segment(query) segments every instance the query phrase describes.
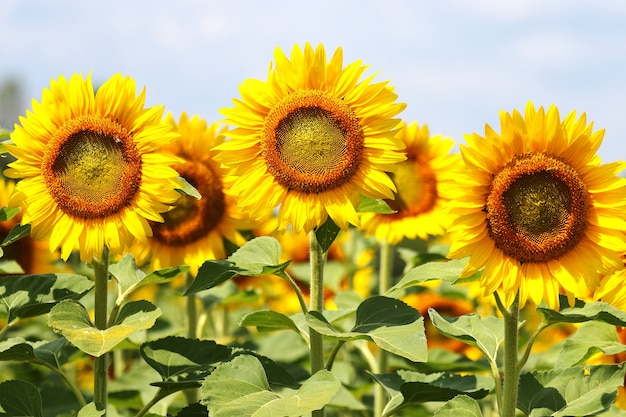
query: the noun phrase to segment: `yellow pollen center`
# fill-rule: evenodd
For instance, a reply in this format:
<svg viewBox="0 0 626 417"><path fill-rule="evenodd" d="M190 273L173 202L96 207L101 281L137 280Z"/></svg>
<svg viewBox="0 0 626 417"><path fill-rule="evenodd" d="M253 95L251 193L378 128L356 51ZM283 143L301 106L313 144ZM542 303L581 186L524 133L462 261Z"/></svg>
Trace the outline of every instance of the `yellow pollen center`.
<svg viewBox="0 0 626 417"><path fill-rule="evenodd" d="M139 188L141 180L141 159L130 133L117 122L96 116L83 116L67 122L54 134L45 153L42 166L45 182L52 197L63 212L74 217L87 219L102 218L116 213L124 207L130 204Z"/></svg>
<svg viewBox="0 0 626 417"><path fill-rule="evenodd" d="M583 238L586 225L588 198L587 189L575 170L571 166L556 158L541 153L517 156L495 175L487 202L487 217L491 236L499 249L509 256L522 262L546 262L566 254Z"/></svg>
<svg viewBox="0 0 626 417"><path fill-rule="evenodd" d="M431 211L435 205L437 197L437 183L436 178L428 162L419 160L410 156L407 160L396 165L396 171L391 174L398 191L396 192L394 200L386 200L391 209L398 211L392 216L398 216L402 217L411 216L415 216Z"/></svg>
<svg viewBox="0 0 626 417"><path fill-rule="evenodd" d="M183 195L178 199L173 209L163 214L164 223L156 223L152 225L153 237L165 244L173 246L181 246L195 242L207 236L220 224L226 209L226 204L221 177L208 166L198 162L190 161L173 166L185 180L195 187L202 196L199 200L191 196Z"/></svg>
<svg viewBox="0 0 626 417"><path fill-rule="evenodd" d="M271 110L266 119L262 149L268 170L280 184L291 190L307 193L318 193L338 187L347 182L358 169L362 151L364 135L361 126L352 109L340 100L323 91L313 90L302 90L291 93L287 96Z"/></svg>

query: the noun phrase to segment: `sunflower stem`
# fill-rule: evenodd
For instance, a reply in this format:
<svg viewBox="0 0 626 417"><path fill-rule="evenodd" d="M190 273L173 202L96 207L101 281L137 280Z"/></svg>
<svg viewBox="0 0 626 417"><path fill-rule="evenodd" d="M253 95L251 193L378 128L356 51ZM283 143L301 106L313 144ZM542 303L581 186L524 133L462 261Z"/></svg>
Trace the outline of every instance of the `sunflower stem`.
<svg viewBox="0 0 626 417"><path fill-rule="evenodd" d="M198 338L198 319L197 296L194 294L189 294L186 299L187 330L187 337L190 339L194 339ZM196 388L189 388L184 391L184 395L189 405L190 404L196 404L199 400L199 390ZM186 287L189 288L193 282L194 278L192 274L187 271L185 276L186 282Z"/></svg>
<svg viewBox="0 0 626 417"><path fill-rule="evenodd" d="M518 361L518 344L519 310L519 295L518 293L504 318L504 371L502 411L501 417L515 417L518 391L520 369Z"/></svg>
<svg viewBox="0 0 626 417"><path fill-rule="evenodd" d="M315 232L311 230L310 235L310 255L311 271L310 294L310 306L309 311L316 311L321 313L323 310L323 285L324 287L323 274L324 264L325 260L323 250L317 239ZM324 355L323 336L312 328L309 328L311 373L312 375L324 368ZM325 409L323 408L312 412L312 417L321 417L325 416Z"/></svg>
<svg viewBox="0 0 626 417"><path fill-rule="evenodd" d="M385 239L381 242L380 249L379 285L379 295L385 294L390 287L392 275L394 259L394 250L395 246L391 244ZM386 395L384 387L380 384L375 385L374 400L374 417L382 416L386 403ZM388 365L388 357L387 352L383 350L379 350L377 358L378 367L377 372L382 373L386 372Z"/></svg>
<svg viewBox="0 0 626 417"><path fill-rule="evenodd" d="M94 293L94 323L96 328L100 330L106 330L108 323L108 314L107 310L108 306L107 295L108 295L109 255L109 248L105 245L100 259L93 261L95 286ZM95 404L103 407L106 416L107 400L107 364L108 356L106 353L94 358L94 395L93 399Z"/></svg>

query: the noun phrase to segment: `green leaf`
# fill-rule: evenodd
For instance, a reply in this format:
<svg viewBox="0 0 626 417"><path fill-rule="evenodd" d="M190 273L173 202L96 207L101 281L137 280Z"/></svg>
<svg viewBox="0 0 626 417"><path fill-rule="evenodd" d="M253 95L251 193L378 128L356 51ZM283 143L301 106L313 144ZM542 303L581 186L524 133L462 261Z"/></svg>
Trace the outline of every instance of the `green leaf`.
<svg viewBox="0 0 626 417"><path fill-rule="evenodd" d="M446 261L442 261L430 262L417 266L406 273L398 283L388 290L387 295L395 291L418 285L431 280L441 280L451 284L456 282L460 277L462 272L466 266L469 258L463 258Z"/></svg>
<svg viewBox="0 0 626 417"><path fill-rule="evenodd" d="M48 341L31 342L19 337L14 337L0 343L0 361L15 361L30 362L42 364L58 369L62 366L67 356L68 355L64 355L67 345L67 340L64 338L59 338L53 341L47 342Z"/></svg>
<svg viewBox="0 0 626 417"><path fill-rule="evenodd" d="M338 235L341 229L336 225L330 217L328 217L325 223L316 229L315 232L316 238L321 248L323 253L326 253Z"/></svg>
<svg viewBox="0 0 626 417"><path fill-rule="evenodd" d="M626 347L618 338L615 326L602 322L591 321L582 324L578 329L575 334L567 338L564 342L556 362L555 368L566 368L581 364L594 355L600 353L611 355L621 353L626 351Z"/></svg>
<svg viewBox="0 0 626 417"><path fill-rule="evenodd" d="M195 279L185 292L184 295L194 294L201 291L213 288L238 275L245 275L245 270L237 267L234 263L227 260L222 260L218 261L214 260L208 260L201 265Z"/></svg>
<svg viewBox="0 0 626 417"><path fill-rule="evenodd" d="M179 182L183 185L183 187L176 190L182 194L190 196L198 200L202 198L202 196L198 190L192 185L183 177L182 176L178 176L177 178Z"/></svg>
<svg viewBox="0 0 626 417"><path fill-rule="evenodd" d="M155 271L147 275L140 269L136 265L134 257L130 254L126 254L120 261L109 266L109 271L119 284L119 294L115 304L120 305L131 293L144 286L152 284L159 284L168 282L172 280L180 274L186 272L189 268L188 266L170 267Z"/></svg>
<svg viewBox="0 0 626 417"><path fill-rule="evenodd" d="M250 275L254 276L263 275L270 273L274 273L273 269L282 266L280 259L282 253L282 249L279 242L274 238L266 236L262 236L249 241L235 252L227 259L238 267L246 271L246 275Z"/></svg>
<svg viewBox="0 0 626 417"><path fill-rule="evenodd" d="M208 417L208 411L207 407L199 403L195 403L181 409L176 415L176 417Z"/></svg>
<svg viewBox="0 0 626 417"><path fill-rule="evenodd" d="M68 340L82 351L93 356L100 356L108 352L133 333L151 328L161 313L160 309L147 301L141 300L128 303L123 306L114 324L105 330L97 329L90 320L87 310L80 303L73 301L64 301L53 307L50 311L48 319L48 325L58 332L64 335Z"/></svg>
<svg viewBox="0 0 626 417"><path fill-rule="evenodd" d="M2 260L0 263L0 273L10 275L22 275L26 273L16 260ZM3 256L3 251L0 247L0 257Z"/></svg>
<svg viewBox="0 0 626 417"><path fill-rule="evenodd" d="M292 330L296 332L300 331L292 319L281 313L273 311L255 311L244 316L238 325L243 326L253 326L260 330Z"/></svg>
<svg viewBox="0 0 626 417"><path fill-rule="evenodd" d="M441 373L425 374L412 371L400 370L394 373L373 375L376 380L386 388L392 399L386 407L385 414L390 415L400 409L417 404L435 401L448 401L459 395L465 395L475 399L485 398L493 387L493 378L479 375L460 375L448 373Z"/></svg>
<svg viewBox="0 0 626 417"><path fill-rule="evenodd" d="M608 410L615 400L617 389L623 384L626 367L619 365L600 365L588 367L581 366L542 372L532 372L523 374L520 379L517 407L527 415L533 417L538 417L548 415L555 417L578 416L592 416Z"/></svg>
<svg viewBox="0 0 626 417"><path fill-rule="evenodd" d="M432 324L444 335L461 341L477 348L493 363L495 363L498 349L504 338L504 323L503 319L490 316L482 318L475 314L466 315L452 318L444 318L431 308L429 314Z"/></svg>
<svg viewBox="0 0 626 417"><path fill-rule="evenodd" d="M458 395L448 402L434 413L434 417L482 417L482 413L479 405L477 401L470 397L465 395Z"/></svg>
<svg viewBox="0 0 626 417"><path fill-rule="evenodd" d="M2 141L0 144L3 145L10 142L9 140L11 132L5 128L1 126L0 127L0 141Z"/></svg>
<svg viewBox="0 0 626 417"><path fill-rule="evenodd" d="M216 286L238 275L259 276L271 274L282 275L291 261L281 263L280 258L282 251L280 244L275 238L264 236L250 240L227 259L218 261L212 260L207 261L199 268L198 273L194 281L186 291L185 295L193 294Z"/></svg>
<svg viewBox="0 0 626 417"><path fill-rule="evenodd" d="M382 199L378 199L362 196L361 201L357 209L357 212L363 213L367 212L381 214L392 214L398 212L391 209L387 203Z"/></svg>
<svg viewBox="0 0 626 417"><path fill-rule="evenodd" d="M105 415L105 410L103 409L99 410L96 405L93 402L88 404L80 410L77 416L78 417L101 417Z"/></svg>
<svg viewBox="0 0 626 417"><path fill-rule="evenodd" d="M351 340L366 339L370 340L383 349L416 362L422 362L426 360L427 354L427 347L423 320L418 311L397 299L380 296L374 296L363 301L356 310L356 321L354 327L349 332L343 332L334 328L321 313L313 311L307 314L306 318L309 326L323 335L342 340Z"/></svg>
<svg viewBox="0 0 626 417"><path fill-rule="evenodd" d="M24 237L29 236L30 234L31 225L29 224L24 225L16 224L2 242L0 246L5 247L19 240Z"/></svg>
<svg viewBox="0 0 626 417"><path fill-rule="evenodd" d="M537 311L542 317L545 322L549 324L560 323L581 323L594 320L604 322L616 326L626 326L626 312L618 309L604 302L593 302L587 303L577 300L575 307L568 307L557 311L544 307L538 307Z"/></svg>
<svg viewBox="0 0 626 417"><path fill-rule="evenodd" d="M308 379L304 383L297 391L285 391L280 394L270 390L269 384L262 365L256 357L245 355L235 357L232 361L221 365L205 379L201 389L201 402L207 406L212 417L270 417L275 416L294 417L303 415L322 408L329 403L340 387L340 381L330 372L323 370L316 373Z"/></svg>
<svg viewBox="0 0 626 417"><path fill-rule="evenodd" d="M140 349L140 353L147 364L158 372L164 381L200 381L208 374L211 365L229 359L231 354L231 348L218 344L213 341L170 336L165 338L143 344Z"/></svg>
<svg viewBox="0 0 626 417"><path fill-rule="evenodd" d="M81 299L93 286L93 282L81 275L71 274L47 274L43 275L25 275L0 277L0 313L6 313L8 317L7 321L11 322L15 317L26 318L46 314L58 302L69 299Z"/></svg>
<svg viewBox="0 0 626 417"><path fill-rule="evenodd" d="M16 215L22 211L19 207L11 207L5 206L0 209L0 222L3 222L8 220L12 218Z"/></svg>
<svg viewBox="0 0 626 417"><path fill-rule="evenodd" d="M42 401L38 389L32 384L28 382L17 380L11 380L0 383L0 409L4 411L4 415L14 417L43 417Z"/></svg>

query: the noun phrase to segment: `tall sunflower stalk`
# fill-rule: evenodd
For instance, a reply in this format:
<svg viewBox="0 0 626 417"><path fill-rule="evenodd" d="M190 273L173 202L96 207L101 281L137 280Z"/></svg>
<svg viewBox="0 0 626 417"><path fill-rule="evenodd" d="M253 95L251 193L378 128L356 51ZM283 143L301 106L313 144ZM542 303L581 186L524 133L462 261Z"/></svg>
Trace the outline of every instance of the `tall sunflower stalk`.
<svg viewBox="0 0 626 417"><path fill-rule="evenodd" d="M310 302L309 311L316 311L322 313L324 305L324 273L325 255L314 231L310 231L310 263L311 269L310 292ZM325 368L323 336L313 329L309 328L310 348L311 375ZM312 412L312 417L323 417L326 411L322 409Z"/></svg>
<svg viewBox="0 0 626 417"><path fill-rule="evenodd" d="M108 326L108 286L109 264L109 249L105 244L100 258L93 261L95 287L94 285L94 324L97 329L105 331ZM108 390L107 386L108 370L108 355L105 353L94 358L94 402L102 406L105 411L107 407L107 402Z"/></svg>

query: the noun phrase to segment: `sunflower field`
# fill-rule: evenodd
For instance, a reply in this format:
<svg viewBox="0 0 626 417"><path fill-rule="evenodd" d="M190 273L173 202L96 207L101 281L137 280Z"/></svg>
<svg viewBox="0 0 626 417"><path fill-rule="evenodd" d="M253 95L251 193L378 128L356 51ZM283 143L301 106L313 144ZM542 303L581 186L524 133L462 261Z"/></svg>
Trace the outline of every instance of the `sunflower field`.
<svg viewBox="0 0 626 417"><path fill-rule="evenodd" d="M323 45L305 44L286 52L276 47L266 79L244 79L231 106L220 109L224 120L210 122L198 115L174 115L163 106L146 107L146 88L138 90L133 78L118 73L96 88L91 73L54 78L14 127L0 130L4 172L0 184L1 269L0 284L0 416L242 417L351 416L463 417L626 416L626 298L624 258L626 251L626 162L602 162L597 154L605 133L581 114L528 103L499 115L500 124L465 136L463 144L429 131L428 125L401 118L404 107L390 82L368 74L369 65L359 61L345 63L341 47L328 54Z"/></svg>

